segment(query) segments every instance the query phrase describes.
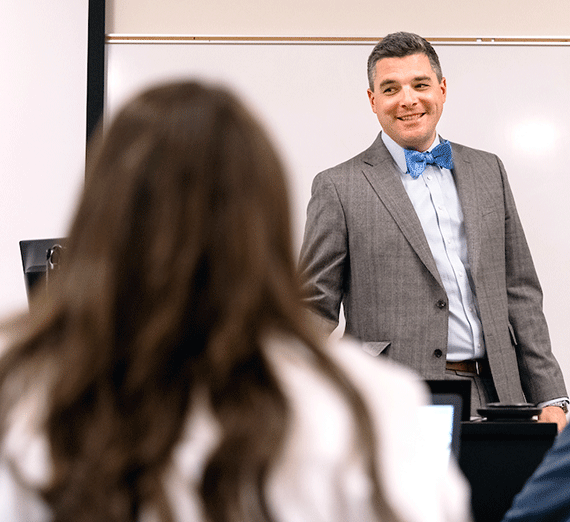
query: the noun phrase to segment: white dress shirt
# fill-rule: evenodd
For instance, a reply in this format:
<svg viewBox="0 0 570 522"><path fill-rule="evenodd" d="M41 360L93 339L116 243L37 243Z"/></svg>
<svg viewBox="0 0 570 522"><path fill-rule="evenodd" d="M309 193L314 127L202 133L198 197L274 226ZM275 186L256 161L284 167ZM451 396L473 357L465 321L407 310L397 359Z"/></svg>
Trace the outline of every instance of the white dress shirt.
<svg viewBox="0 0 570 522"><path fill-rule="evenodd" d="M456 361L476 359L485 357L485 349L475 293L471 284L471 275L468 257L463 215L453 176L450 170L433 165L427 165L423 174L414 180L407 172L404 149L382 131L382 139L391 154L401 173L401 180L419 218L445 289L449 303L447 361ZM441 142L437 136L430 149L430 151Z"/></svg>

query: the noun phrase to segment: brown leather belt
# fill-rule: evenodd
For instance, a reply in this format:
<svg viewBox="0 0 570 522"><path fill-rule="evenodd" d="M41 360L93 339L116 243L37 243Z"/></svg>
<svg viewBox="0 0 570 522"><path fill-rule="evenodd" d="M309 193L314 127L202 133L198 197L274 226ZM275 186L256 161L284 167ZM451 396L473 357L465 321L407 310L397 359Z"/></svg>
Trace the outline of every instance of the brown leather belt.
<svg viewBox="0 0 570 522"><path fill-rule="evenodd" d="M458 361L452 362L450 361L446 362L446 369L448 370L465 372L466 373L471 373L477 375L491 375L489 364L487 359L479 359L477 360L472 360Z"/></svg>

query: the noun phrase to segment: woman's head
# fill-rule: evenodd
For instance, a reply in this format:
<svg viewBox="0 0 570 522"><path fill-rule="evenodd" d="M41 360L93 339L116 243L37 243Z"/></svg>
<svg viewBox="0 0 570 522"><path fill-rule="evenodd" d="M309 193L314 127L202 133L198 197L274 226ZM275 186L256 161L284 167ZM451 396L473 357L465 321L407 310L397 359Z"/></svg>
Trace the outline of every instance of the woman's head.
<svg viewBox="0 0 570 522"><path fill-rule="evenodd" d="M216 454L222 461L231 460L237 469L265 467L283 436L287 419L285 401L262 354L262 338L275 327L312 342L303 321L292 250L286 184L281 164L264 131L239 101L226 90L193 82L178 82L151 88L131 100L105 129L100 128L88 152L85 187L68 239L66 254L50 286L50 295L33 301L30 322L12 355L0 362L0 386L16 368L29 375L47 363L52 374L46 425L55 475L44 496L56 513L80 514L100 511L120 513L137 512L140 499L160 496L161 489L155 479L167 464L173 446L180 437L196 386L204 387L226 436ZM249 450L235 453L235 440L248 441ZM93 498L87 501L71 491L88 492ZM237 493L240 484L231 481L230 489Z"/></svg>
<svg viewBox="0 0 570 522"><path fill-rule="evenodd" d="M68 276L64 293L79 301L77 310L87 306L94 314L96 323L115 324L118 339L108 340L113 344L141 337L148 346L149 339L164 340L164 335L180 335L194 323L198 331L205 333L216 323L232 325L234 337L267 319L277 318L295 279L295 268L292 256L287 189L281 165L265 133L238 100L225 90L192 82L184 82L155 87L137 96L120 111L89 152L85 189L69 239Z"/></svg>

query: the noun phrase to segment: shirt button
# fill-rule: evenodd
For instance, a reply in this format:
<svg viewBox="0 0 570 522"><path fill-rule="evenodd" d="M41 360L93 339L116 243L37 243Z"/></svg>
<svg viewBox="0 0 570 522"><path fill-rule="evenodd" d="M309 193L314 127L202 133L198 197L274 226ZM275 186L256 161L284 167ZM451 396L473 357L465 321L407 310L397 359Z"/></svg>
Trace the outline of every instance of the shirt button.
<svg viewBox="0 0 570 522"><path fill-rule="evenodd" d="M435 351L434 349L433 355L437 358L441 358L443 354L442 350L438 349L436 349Z"/></svg>
<svg viewBox="0 0 570 522"><path fill-rule="evenodd" d="M441 309L445 309L447 305L445 301L443 300L439 300L438 302L437 300L436 306Z"/></svg>

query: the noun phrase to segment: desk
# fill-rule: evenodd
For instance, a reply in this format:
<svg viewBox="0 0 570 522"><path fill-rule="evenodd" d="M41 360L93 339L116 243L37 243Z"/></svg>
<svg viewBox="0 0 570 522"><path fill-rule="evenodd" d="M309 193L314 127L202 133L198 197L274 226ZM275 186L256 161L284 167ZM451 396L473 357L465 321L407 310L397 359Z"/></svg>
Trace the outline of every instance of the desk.
<svg viewBox="0 0 570 522"><path fill-rule="evenodd" d="M472 493L472 503L475 522L499 522L510 506L514 497L542 460L545 453L552 445L557 434L557 424L530 422L483 422L462 422L459 465L471 485Z"/></svg>

